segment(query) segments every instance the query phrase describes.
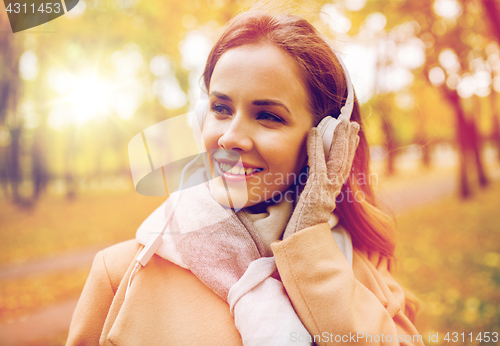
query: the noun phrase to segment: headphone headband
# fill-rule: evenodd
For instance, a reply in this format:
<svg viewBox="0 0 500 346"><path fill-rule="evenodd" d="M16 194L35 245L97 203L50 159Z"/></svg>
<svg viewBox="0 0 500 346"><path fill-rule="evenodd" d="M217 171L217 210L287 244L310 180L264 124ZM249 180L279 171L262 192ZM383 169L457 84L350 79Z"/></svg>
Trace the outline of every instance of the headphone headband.
<svg viewBox="0 0 500 346"><path fill-rule="evenodd" d="M350 120L354 105L354 92L352 82L350 76L346 67L343 61L338 53L332 48L332 49L336 56L343 69L346 81L346 85L348 93L346 101L344 105L341 109L341 112L338 118L339 121L343 119Z"/></svg>

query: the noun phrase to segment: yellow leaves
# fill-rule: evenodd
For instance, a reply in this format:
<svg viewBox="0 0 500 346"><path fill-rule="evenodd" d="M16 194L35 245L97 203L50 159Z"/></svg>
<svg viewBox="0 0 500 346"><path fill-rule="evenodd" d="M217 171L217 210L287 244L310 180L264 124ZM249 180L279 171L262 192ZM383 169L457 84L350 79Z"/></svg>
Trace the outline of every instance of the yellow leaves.
<svg viewBox="0 0 500 346"><path fill-rule="evenodd" d="M472 325L479 317L478 310L480 303L479 299L475 298L477 297L468 298L465 304L465 308L462 313L462 320L467 323Z"/></svg>
<svg viewBox="0 0 500 346"><path fill-rule="evenodd" d="M500 198L500 185L497 181L487 189L481 190L470 200L462 201L454 196L410 211L400 216L398 220L398 227L400 231L398 257L402 264L398 278L424 302L423 314L417 318L420 333L425 335L432 330L445 331L464 331L468 328L470 332L478 332L497 328L500 311L497 307L500 296L500 221Z"/></svg>
<svg viewBox="0 0 500 346"><path fill-rule="evenodd" d="M492 268L500 268L500 253L496 252L488 252L484 255L483 260L485 265Z"/></svg>
<svg viewBox="0 0 500 346"><path fill-rule="evenodd" d="M461 296L460 292L456 289L455 288L451 288L446 291L445 299L448 304L454 304Z"/></svg>
<svg viewBox="0 0 500 346"><path fill-rule="evenodd" d="M102 244L110 244L133 238L138 227L165 199L161 197L144 197L134 191L128 192L108 192L104 191L99 193L80 193L75 200L70 202L62 196L42 196L35 208L31 211L20 209L12 205L6 200L0 200L0 219L2 223L0 230L0 264L17 263L41 257Z"/></svg>
<svg viewBox="0 0 500 346"><path fill-rule="evenodd" d="M30 312L59 301L70 298L77 298L80 294L89 272L88 268L64 272L49 273L31 277L8 281L3 281L0 286L0 323L12 321L30 313Z"/></svg>

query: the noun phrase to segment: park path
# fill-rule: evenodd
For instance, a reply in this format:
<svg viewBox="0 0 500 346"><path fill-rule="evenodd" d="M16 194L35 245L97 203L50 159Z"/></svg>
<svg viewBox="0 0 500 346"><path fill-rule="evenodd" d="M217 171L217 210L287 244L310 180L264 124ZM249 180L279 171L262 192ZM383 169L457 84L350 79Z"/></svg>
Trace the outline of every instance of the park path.
<svg viewBox="0 0 500 346"><path fill-rule="evenodd" d="M79 298L74 298L45 307L19 320L9 323L0 324L0 344L4 346L18 346L23 345L33 340L51 336L68 330L72 315ZM397 215L417 207L457 193L458 188L456 174L424 179L413 185L408 186L403 189L382 190L377 192L379 199L391 210ZM20 265L0 268L0 281L24 277L34 273L83 268L89 268L96 253L108 245L103 245L67 254L48 258ZM491 179L495 181L500 180L500 166L491 167L488 173Z"/></svg>
<svg viewBox="0 0 500 346"><path fill-rule="evenodd" d="M383 190L376 192L377 196L388 209L397 215L412 209L426 204L447 196L451 196L458 193L458 188L457 175L454 171L452 175L437 177L408 186L400 190ZM488 174L489 178L493 181L500 181L500 166L490 167Z"/></svg>

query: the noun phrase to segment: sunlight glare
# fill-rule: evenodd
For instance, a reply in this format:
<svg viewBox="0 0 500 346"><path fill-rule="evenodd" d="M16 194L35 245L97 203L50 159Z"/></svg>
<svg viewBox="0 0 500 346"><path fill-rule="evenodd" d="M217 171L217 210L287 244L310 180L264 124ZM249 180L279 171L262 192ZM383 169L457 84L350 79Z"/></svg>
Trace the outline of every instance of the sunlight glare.
<svg viewBox="0 0 500 346"><path fill-rule="evenodd" d="M103 120L115 110L122 116L125 112L113 109L113 102L118 103L114 100L119 97L119 93L113 91L118 88L108 81L100 79L94 74L82 77L76 76L68 72L53 70L49 72L49 82L52 88L60 97L55 100L49 116L49 126L54 129L59 130L68 125L73 124L80 126L92 120ZM128 118L132 116L128 113L122 118Z"/></svg>
<svg viewBox="0 0 500 346"><path fill-rule="evenodd" d="M461 4L456 0L435 0L433 6L434 11L437 15L442 17L446 19L454 20L458 18L462 14L463 10Z"/></svg>
<svg viewBox="0 0 500 346"><path fill-rule="evenodd" d="M212 43L210 39L200 31L194 30L187 33L186 37L179 45L179 49L181 53L182 57L182 64L185 69L191 70L202 71L205 65L207 58L212 47Z"/></svg>
<svg viewBox="0 0 500 346"><path fill-rule="evenodd" d="M459 72L460 68L460 63L456 54L452 49L446 48L439 54L439 58L438 58L441 65L447 72L451 74Z"/></svg>
<svg viewBox="0 0 500 346"><path fill-rule="evenodd" d="M108 88L105 82L98 80L94 75L80 80L70 98L73 119L76 124L80 125L93 119L99 116L105 116L110 110L107 102L109 95Z"/></svg>
<svg viewBox="0 0 500 346"><path fill-rule="evenodd" d="M325 4L321 10L320 17L323 22L327 24L334 33L339 34L347 34L351 27L351 20L347 17L340 11L338 9L336 5L332 4Z"/></svg>
<svg viewBox="0 0 500 346"><path fill-rule="evenodd" d="M365 5L366 4L366 0L346 0L345 5L347 10L348 9L350 11L358 11L362 9Z"/></svg>
<svg viewBox="0 0 500 346"><path fill-rule="evenodd" d="M434 86L438 86L442 85L445 81L446 77L445 73L441 67L436 66L432 68L431 68L429 72L429 79Z"/></svg>
<svg viewBox="0 0 500 346"><path fill-rule="evenodd" d="M457 87L457 91L460 97L465 99L470 97L475 93L477 88L476 81L474 77L468 73L462 75Z"/></svg>
<svg viewBox="0 0 500 346"><path fill-rule="evenodd" d="M22 55L19 62L19 69L21 76L24 80L31 81L35 80L38 74L38 58L36 54L31 50L26 50Z"/></svg>

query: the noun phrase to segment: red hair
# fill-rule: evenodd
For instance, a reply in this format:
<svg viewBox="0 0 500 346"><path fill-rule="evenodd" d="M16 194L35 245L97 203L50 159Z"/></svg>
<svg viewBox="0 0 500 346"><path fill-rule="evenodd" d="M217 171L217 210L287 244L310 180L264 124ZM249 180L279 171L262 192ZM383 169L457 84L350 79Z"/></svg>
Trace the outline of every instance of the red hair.
<svg viewBox="0 0 500 346"><path fill-rule="evenodd" d="M309 22L302 18L288 14L272 15L266 12L253 10L239 14L228 22L221 36L210 52L203 75L205 87L208 91L212 74L218 59L230 49L249 44L269 43L281 48L295 60L301 71L308 90L309 108L314 117L313 121L316 125L325 117L330 115L337 117L347 97L346 81L344 71L333 50ZM361 119L359 104L356 99L351 120L360 123L359 142L350 175L337 198L337 211L341 224L350 234L355 248L368 252L378 253L389 260L393 260L396 241L395 225L393 219L378 207L370 179L369 169L370 155L367 141ZM415 308L409 305L407 312L411 315Z"/></svg>

